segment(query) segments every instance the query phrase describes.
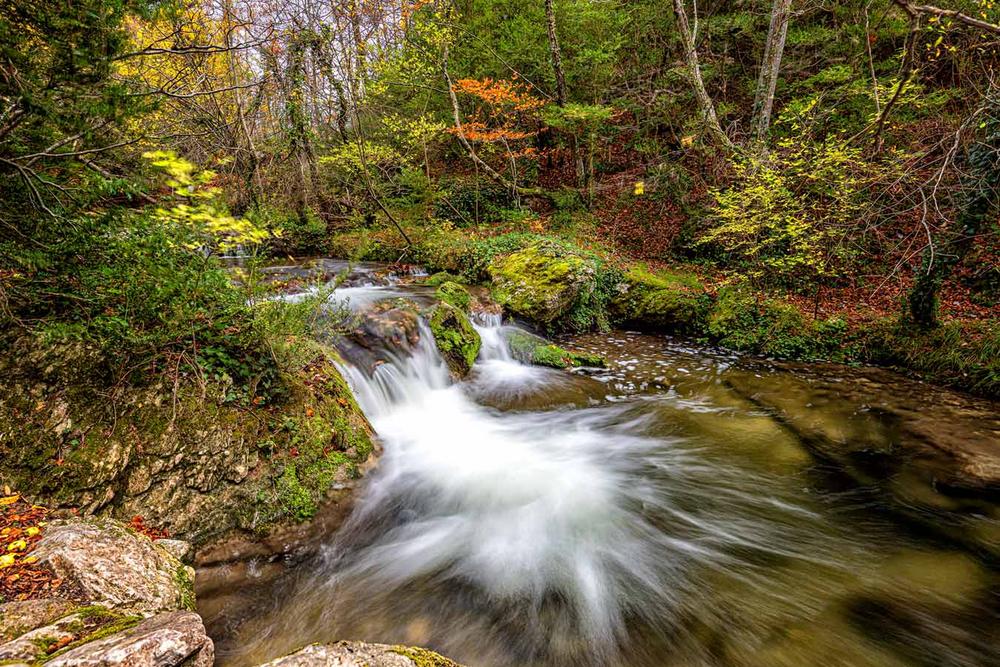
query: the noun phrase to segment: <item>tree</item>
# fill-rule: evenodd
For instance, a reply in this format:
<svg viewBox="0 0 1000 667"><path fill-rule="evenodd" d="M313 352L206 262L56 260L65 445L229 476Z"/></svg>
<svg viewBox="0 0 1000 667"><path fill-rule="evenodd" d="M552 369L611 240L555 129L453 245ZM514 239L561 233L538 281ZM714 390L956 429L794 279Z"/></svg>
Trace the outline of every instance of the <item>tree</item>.
<svg viewBox="0 0 1000 667"><path fill-rule="evenodd" d="M768 33L760 68L753 109L751 136L758 146L764 146L768 134L776 89L786 39L791 0L774 0Z"/></svg>
<svg viewBox="0 0 1000 667"><path fill-rule="evenodd" d="M924 328L937 326L938 294L943 284L965 258L988 223L992 214L995 219L1000 191L1000 93L993 91L985 106L984 137L976 142L966 151L963 195L960 199L958 218L936 243L929 243L925 251L919 272L908 299L911 317L917 325Z"/></svg>
<svg viewBox="0 0 1000 667"><path fill-rule="evenodd" d="M702 76L698 53L696 45L696 32L692 30L684 4L684 0L673 0L675 19L682 43L684 62L688 77L692 85L703 123L713 141L725 148L732 148L732 142L722 129L719 123L714 103L707 91Z"/></svg>

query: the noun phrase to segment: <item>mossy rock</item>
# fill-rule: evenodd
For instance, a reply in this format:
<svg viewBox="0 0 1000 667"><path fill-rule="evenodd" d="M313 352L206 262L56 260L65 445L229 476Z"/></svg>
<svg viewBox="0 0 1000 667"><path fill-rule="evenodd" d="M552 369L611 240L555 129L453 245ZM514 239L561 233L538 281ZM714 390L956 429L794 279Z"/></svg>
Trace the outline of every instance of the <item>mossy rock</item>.
<svg viewBox="0 0 1000 667"><path fill-rule="evenodd" d="M471 296L468 290L464 286L452 281L447 281L440 284L435 293L435 296L442 301L447 303L468 314L470 308L471 300Z"/></svg>
<svg viewBox="0 0 1000 667"><path fill-rule="evenodd" d="M585 258L560 248L543 244L537 244L495 259L488 267L488 272L493 282L493 293L497 302L508 311L543 325L551 325L570 313L578 302L586 300L595 288L595 269Z"/></svg>
<svg viewBox="0 0 1000 667"><path fill-rule="evenodd" d="M540 337L521 331L512 331L507 336L507 341L513 356L524 363L563 369L578 367L602 367L606 365L604 359L597 355L590 355L571 352Z"/></svg>
<svg viewBox="0 0 1000 667"><path fill-rule="evenodd" d="M440 271L424 279L423 284L428 286L432 286L436 287L448 282L461 284L465 282L463 278L447 271Z"/></svg>
<svg viewBox="0 0 1000 667"><path fill-rule="evenodd" d="M434 307L429 319L429 325L438 349L454 376L458 378L465 377L471 369L478 355L482 342L478 333L461 310L447 303L440 303Z"/></svg>
<svg viewBox="0 0 1000 667"><path fill-rule="evenodd" d="M704 332L710 301L701 282L694 275L664 272L652 273L636 266L625 273L624 279L610 305L612 316L618 321L643 328L696 334Z"/></svg>

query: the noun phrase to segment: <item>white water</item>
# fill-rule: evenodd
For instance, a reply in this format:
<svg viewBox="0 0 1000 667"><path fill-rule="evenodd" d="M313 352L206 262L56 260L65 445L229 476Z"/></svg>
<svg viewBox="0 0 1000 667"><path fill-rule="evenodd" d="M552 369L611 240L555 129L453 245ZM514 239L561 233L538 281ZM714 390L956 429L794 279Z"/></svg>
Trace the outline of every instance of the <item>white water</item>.
<svg viewBox="0 0 1000 667"><path fill-rule="evenodd" d="M797 558L813 568L835 567L819 546L830 526L809 525L820 518L809 510L756 491L746 473L703 461L688 447L672 447L677 438L647 435L654 420L648 412L631 405L601 405L585 409L503 412L478 404L477 399L489 394L506 396L551 390L574 376L518 363L510 356L498 317L476 323L484 345L471 378L454 385L426 327L416 352L378 367L371 378L353 366L343 370L386 449L379 468L351 521L328 550L318 580L308 579L309 596L331 601L368 595L362 615L389 616L389 625L407 622L416 603L421 617L437 615L450 640L485 632L453 617L453 610L436 609L428 596L454 589L467 591L476 602L515 616L503 622L520 629L521 649L536 659L578 661L581 649L595 665L610 661L636 619L667 634L677 628L691 605L699 606L700 578L724 572L733 585L790 606L802 603L783 599L738 552ZM403 639L375 636L368 639L391 641ZM838 546L851 549L849 539Z"/></svg>

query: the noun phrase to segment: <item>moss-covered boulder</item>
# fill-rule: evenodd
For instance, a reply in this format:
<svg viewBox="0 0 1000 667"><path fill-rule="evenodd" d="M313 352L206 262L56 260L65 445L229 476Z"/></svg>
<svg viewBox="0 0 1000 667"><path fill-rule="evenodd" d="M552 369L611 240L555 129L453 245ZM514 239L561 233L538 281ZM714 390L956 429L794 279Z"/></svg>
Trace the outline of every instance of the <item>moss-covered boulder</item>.
<svg viewBox="0 0 1000 667"><path fill-rule="evenodd" d="M525 363L562 369L578 367L605 367L605 361L600 356L571 352L540 337L523 331L513 330L506 335L508 344L515 359Z"/></svg>
<svg viewBox="0 0 1000 667"><path fill-rule="evenodd" d="M691 274L661 272L653 273L638 267L634 267L626 272L610 304L611 314L617 321L646 329L665 330L689 333L700 333L704 331L710 301L701 282Z"/></svg>
<svg viewBox="0 0 1000 667"><path fill-rule="evenodd" d="M465 282L461 277L446 271L441 271L431 275L423 280L424 285L436 287L442 285L443 283L450 282L461 284Z"/></svg>
<svg viewBox="0 0 1000 667"><path fill-rule="evenodd" d="M447 281L440 284L435 292L435 296L439 299L466 313L469 312L472 299L469 290L462 285L452 281Z"/></svg>
<svg viewBox="0 0 1000 667"><path fill-rule="evenodd" d="M507 310L517 315L544 325L551 325L570 313L576 304L587 299L593 292L595 285L595 268L583 256L545 244L536 244L507 255L496 257L488 267L488 272L493 282L493 291L496 301Z"/></svg>
<svg viewBox="0 0 1000 667"><path fill-rule="evenodd" d="M448 303L440 303L433 308L428 321L438 349L455 378L465 377L471 369L479 352L482 342L480 336L463 312Z"/></svg>

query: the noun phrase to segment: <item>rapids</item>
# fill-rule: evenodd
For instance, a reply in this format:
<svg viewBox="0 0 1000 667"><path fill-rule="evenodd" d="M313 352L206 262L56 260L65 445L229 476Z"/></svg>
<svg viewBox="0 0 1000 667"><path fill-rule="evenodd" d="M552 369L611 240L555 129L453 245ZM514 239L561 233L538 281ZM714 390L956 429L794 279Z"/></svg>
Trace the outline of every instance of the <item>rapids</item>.
<svg viewBox="0 0 1000 667"><path fill-rule="evenodd" d="M688 346L665 337L616 331L564 341L609 357L609 368L568 372L523 365L510 355L499 316L480 316L475 323L484 344L470 377L454 383L425 326L414 353L397 355L370 374L347 364L342 370L384 445L384 454L349 522L327 540L319 555L260 585L201 602L222 665L254 664L289 652L308 642L347 639L425 645L469 666L546 665L879 665L998 665L998 577L986 559L897 520L874 490L847 482L835 471L815 462L793 433L731 387L739 378L781 385L794 371ZM356 309L404 292L426 297L419 287L369 283L338 288L330 299ZM997 519L981 511L974 526L987 545L995 544Z"/></svg>

